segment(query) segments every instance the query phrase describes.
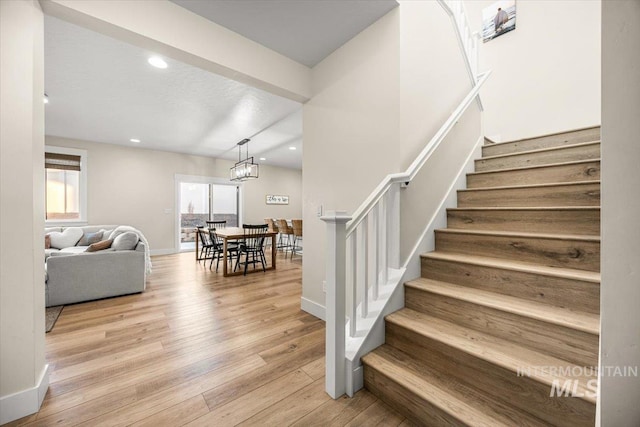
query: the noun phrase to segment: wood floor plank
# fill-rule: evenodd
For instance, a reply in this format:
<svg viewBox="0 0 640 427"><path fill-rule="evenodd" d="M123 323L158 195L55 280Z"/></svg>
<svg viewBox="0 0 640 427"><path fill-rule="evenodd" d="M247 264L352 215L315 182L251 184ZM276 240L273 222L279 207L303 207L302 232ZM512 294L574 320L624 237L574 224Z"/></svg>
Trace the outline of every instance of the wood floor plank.
<svg viewBox="0 0 640 427"><path fill-rule="evenodd" d="M324 392L324 322L300 310L301 284L301 259L292 261L279 254L278 269L262 274L226 278L193 260L193 253L153 257L154 270L143 293L66 306L52 332L46 335L46 358L53 370L49 389L39 413L15 421L10 425L67 426L183 425L201 418L215 420L208 425L222 426L258 420L288 425L310 414L306 421L319 423L330 412L336 412L332 425L341 425L354 420L371 402L371 395L362 390L354 399L343 398L335 402ZM225 408L240 408L232 416L226 414L220 422L214 414L225 414ZM234 415L244 410L244 416ZM284 402L292 408L283 408Z"/></svg>
<svg viewBox="0 0 640 427"><path fill-rule="evenodd" d="M350 422L357 416L378 400L373 394L366 390L357 393L352 399L345 396L335 400L331 399L295 422L292 426L299 427L315 426L319 427L342 426Z"/></svg>
<svg viewBox="0 0 640 427"><path fill-rule="evenodd" d="M345 425L349 427L357 427L361 426L365 427L376 426L386 426L390 427L397 426L404 422L405 418L395 411L379 400L376 401L365 410L362 412L350 422Z"/></svg>
<svg viewBox="0 0 640 427"><path fill-rule="evenodd" d="M309 376L315 380L320 378L325 375L325 357L322 357L302 367L302 368Z"/></svg>
<svg viewBox="0 0 640 427"><path fill-rule="evenodd" d="M275 404L313 382L313 380L301 370L296 370L249 393L200 417L187 425L193 427L199 426L204 427L215 425L236 425L244 421L258 413Z"/></svg>
<svg viewBox="0 0 640 427"><path fill-rule="evenodd" d="M203 415L210 412L202 395L197 395L192 398L159 412L155 412L154 407L150 411L150 415L142 420L132 424L132 426L139 427L175 426L182 425Z"/></svg>
<svg viewBox="0 0 640 427"><path fill-rule="evenodd" d="M242 426L254 426L258 425L271 426L288 425L293 421L301 418L327 401L331 398L324 392L325 386L324 378L315 381L298 392L280 401L243 422L237 425Z"/></svg>

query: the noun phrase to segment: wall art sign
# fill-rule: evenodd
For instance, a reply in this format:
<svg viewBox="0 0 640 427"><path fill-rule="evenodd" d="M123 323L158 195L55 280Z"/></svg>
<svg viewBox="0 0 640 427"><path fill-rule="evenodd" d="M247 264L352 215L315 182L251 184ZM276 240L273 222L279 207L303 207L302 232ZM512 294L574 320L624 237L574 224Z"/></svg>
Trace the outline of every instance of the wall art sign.
<svg viewBox="0 0 640 427"><path fill-rule="evenodd" d="M289 196L285 195L266 195L266 204L269 205L288 205L289 203Z"/></svg>

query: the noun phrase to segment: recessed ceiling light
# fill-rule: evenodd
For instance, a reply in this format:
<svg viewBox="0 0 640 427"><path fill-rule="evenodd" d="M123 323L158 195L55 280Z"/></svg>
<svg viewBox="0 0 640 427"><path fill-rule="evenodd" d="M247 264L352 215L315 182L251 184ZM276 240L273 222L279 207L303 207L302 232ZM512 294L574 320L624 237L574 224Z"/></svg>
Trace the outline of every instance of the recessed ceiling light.
<svg viewBox="0 0 640 427"><path fill-rule="evenodd" d="M149 65L150 64L155 67L158 68L164 69L168 67L167 63L161 58L156 56L148 58Z"/></svg>
<svg viewBox="0 0 640 427"><path fill-rule="evenodd" d="M44 104L48 104L49 103L49 99L47 94L45 92L43 100Z"/></svg>
<svg viewBox="0 0 640 427"><path fill-rule="evenodd" d="M264 157L259 158L260 161L264 161L268 160Z"/></svg>
<svg viewBox="0 0 640 427"><path fill-rule="evenodd" d="M140 139L133 138L129 140L131 141L130 142L136 143L140 143L141 142Z"/></svg>
<svg viewBox="0 0 640 427"><path fill-rule="evenodd" d="M296 147L294 146L290 146L289 149L292 150L296 150Z"/></svg>

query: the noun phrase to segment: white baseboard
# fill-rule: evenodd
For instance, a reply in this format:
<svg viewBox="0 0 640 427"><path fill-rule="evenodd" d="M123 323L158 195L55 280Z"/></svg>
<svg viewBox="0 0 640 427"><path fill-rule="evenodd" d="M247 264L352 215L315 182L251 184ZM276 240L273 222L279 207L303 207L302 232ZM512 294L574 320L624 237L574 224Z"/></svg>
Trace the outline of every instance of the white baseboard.
<svg viewBox="0 0 640 427"><path fill-rule="evenodd" d="M37 384L33 387L23 391L9 395L0 397L0 424L4 424L35 413L39 410L49 386L50 365L46 364L44 367Z"/></svg>
<svg viewBox="0 0 640 427"><path fill-rule="evenodd" d="M151 249L150 251L150 255L152 256L165 255L174 254L178 252L173 248L169 248L167 249Z"/></svg>
<svg viewBox="0 0 640 427"><path fill-rule="evenodd" d="M314 316L319 318L324 321L326 321L325 307L310 300L301 296L301 309L306 312Z"/></svg>

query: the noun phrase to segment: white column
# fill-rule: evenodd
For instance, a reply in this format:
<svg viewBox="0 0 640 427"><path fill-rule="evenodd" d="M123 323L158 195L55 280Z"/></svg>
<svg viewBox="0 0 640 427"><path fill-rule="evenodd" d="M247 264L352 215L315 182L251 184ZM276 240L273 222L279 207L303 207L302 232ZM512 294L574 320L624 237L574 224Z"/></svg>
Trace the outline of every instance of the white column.
<svg viewBox="0 0 640 427"><path fill-rule="evenodd" d="M342 211L330 211L321 218L327 225L326 254L326 369L326 392L335 400L345 393L346 389L345 354L345 330L346 316L345 312L346 282L346 223L352 218Z"/></svg>

